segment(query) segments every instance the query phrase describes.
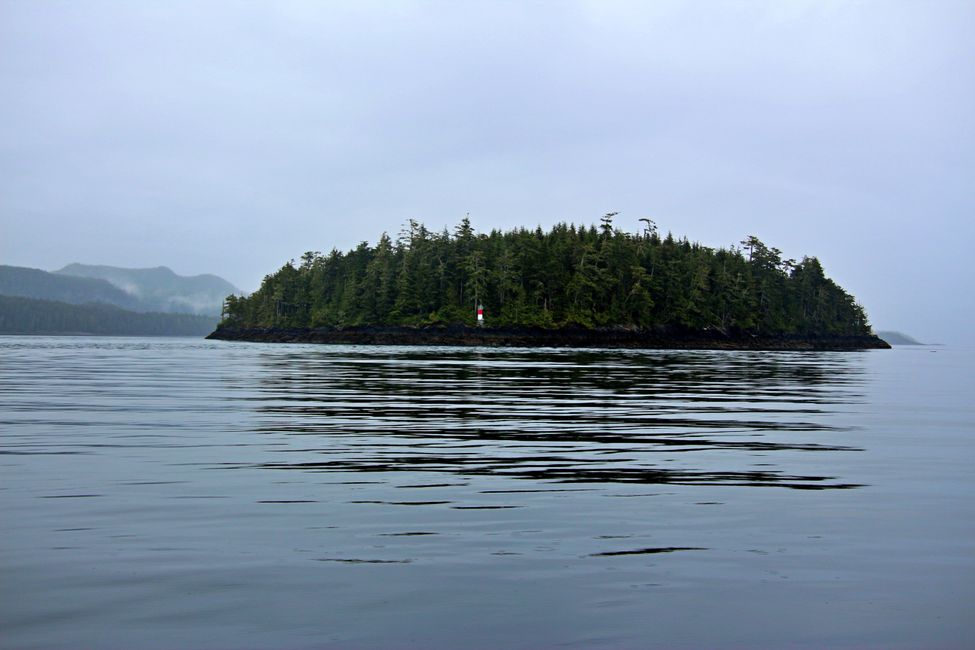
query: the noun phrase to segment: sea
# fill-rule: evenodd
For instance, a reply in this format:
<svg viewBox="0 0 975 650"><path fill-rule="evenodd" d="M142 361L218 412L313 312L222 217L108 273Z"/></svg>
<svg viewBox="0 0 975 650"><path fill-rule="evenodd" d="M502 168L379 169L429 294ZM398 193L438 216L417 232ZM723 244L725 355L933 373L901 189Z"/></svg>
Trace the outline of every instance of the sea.
<svg viewBox="0 0 975 650"><path fill-rule="evenodd" d="M975 348L926 346L850 352L800 352L390 347L231 343L193 339L0 336L0 647L13 649L612 648L970 648L975 642Z"/></svg>

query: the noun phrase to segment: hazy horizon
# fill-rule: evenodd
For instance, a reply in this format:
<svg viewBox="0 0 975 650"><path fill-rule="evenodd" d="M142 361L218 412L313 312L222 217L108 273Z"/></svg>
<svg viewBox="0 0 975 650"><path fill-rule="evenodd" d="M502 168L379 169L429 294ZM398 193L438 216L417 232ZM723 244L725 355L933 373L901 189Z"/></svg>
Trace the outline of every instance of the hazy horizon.
<svg viewBox="0 0 975 650"><path fill-rule="evenodd" d="M818 256L831 276L865 306L875 329L900 330L926 342L961 342L975 311L966 247L973 233L975 5L967 2L613 3L238 3L0 2L0 77L7 92L0 110L0 263L55 271L72 262L139 268L167 266L181 275L215 274L250 292L264 276L307 250L349 249L416 218L433 230L454 227L467 212L477 230L593 223L605 212L618 211L616 226L635 233L643 216L655 219L661 230L715 247L729 247L752 233L790 257Z"/></svg>

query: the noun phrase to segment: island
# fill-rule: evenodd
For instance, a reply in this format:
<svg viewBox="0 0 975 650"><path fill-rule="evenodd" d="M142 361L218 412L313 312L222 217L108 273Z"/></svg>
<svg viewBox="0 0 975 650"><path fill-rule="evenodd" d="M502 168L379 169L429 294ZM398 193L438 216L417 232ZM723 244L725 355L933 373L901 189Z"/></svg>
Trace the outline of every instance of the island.
<svg viewBox="0 0 975 650"><path fill-rule="evenodd" d="M504 346L723 349L847 350L891 347L873 333L862 305L829 278L817 258L783 259L781 251L752 236L729 248L712 248L660 233L652 219L642 219L643 230L632 234L614 227L612 212L602 217L600 227L561 223L544 232L540 227L476 233L466 217L453 231L433 232L411 219L395 241L385 232L374 246L364 241L351 251L308 252L265 278L260 288L249 296L227 296L218 328L207 338L243 341L403 345L473 345Z"/></svg>
<svg viewBox="0 0 975 650"><path fill-rule="evenodd" d="M877 332L877 335L890 344L894 346L906 345L909 346L924 346L929 344L924 343L909 335L899 331L887 330L889 331L881 331Z"/></svg>

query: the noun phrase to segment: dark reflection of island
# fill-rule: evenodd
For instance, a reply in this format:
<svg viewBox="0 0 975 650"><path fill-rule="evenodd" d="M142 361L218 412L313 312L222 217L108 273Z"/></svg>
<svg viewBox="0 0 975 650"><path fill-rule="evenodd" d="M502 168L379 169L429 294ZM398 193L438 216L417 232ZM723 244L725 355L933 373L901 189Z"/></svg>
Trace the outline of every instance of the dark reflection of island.
<svg viewBox="0 0 975 650"><path fill-rule="evenodd" d="M326 347L266 355L254 403L262 432L286 433L293 444L280 450L280 461L260 463L257 467L311 471L356 472L426 471L462 475L488 475L553 482L776 486L803 489L849 488L858 486L830 476L797 474L783 470L799 453L856 451L853 431L837 426L832 414L860 401L863 355L846 353L546 351ZM829 467L828 457L819 465Z"/></svg>

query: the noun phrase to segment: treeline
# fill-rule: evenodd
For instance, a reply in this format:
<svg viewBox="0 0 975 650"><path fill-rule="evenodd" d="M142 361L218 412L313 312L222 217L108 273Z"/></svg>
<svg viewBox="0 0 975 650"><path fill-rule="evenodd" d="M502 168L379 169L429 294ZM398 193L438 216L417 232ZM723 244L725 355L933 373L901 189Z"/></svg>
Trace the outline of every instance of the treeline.
<svg viewBox="0 0 975 650"><path fill-rule="evenodd" d="M278 327L299 328L328 326L474 324L476 304L484 305L486 325L559 327L567 325L655 327L769 334L856 335L871 333L863 308L846 292L826 276L817 258L783 259L781 252L750 236L737 247L714 249L671 236L660 236L654 223L647 219L642 233L630 234L613 227L615 213L604 216L600 228L560 224L545 232L540 228L476 234L466 217L453 232L432 232L412 219L395 242L385 233L374 247L365 242L349 252L305 253L298 264L290 262L264 280L260 289L246 299L230 295L225 303L223 325L231 327Z"/></svg>
<svg viewBox="0 0 975 650"><path fill-rule="evenodd" d="M62 302L0 295L0 334L81 334L137 336L204 336L214 329L217 318L187 314L142 313L125 310L112 305L100 304L75 305Z"/></svg>

